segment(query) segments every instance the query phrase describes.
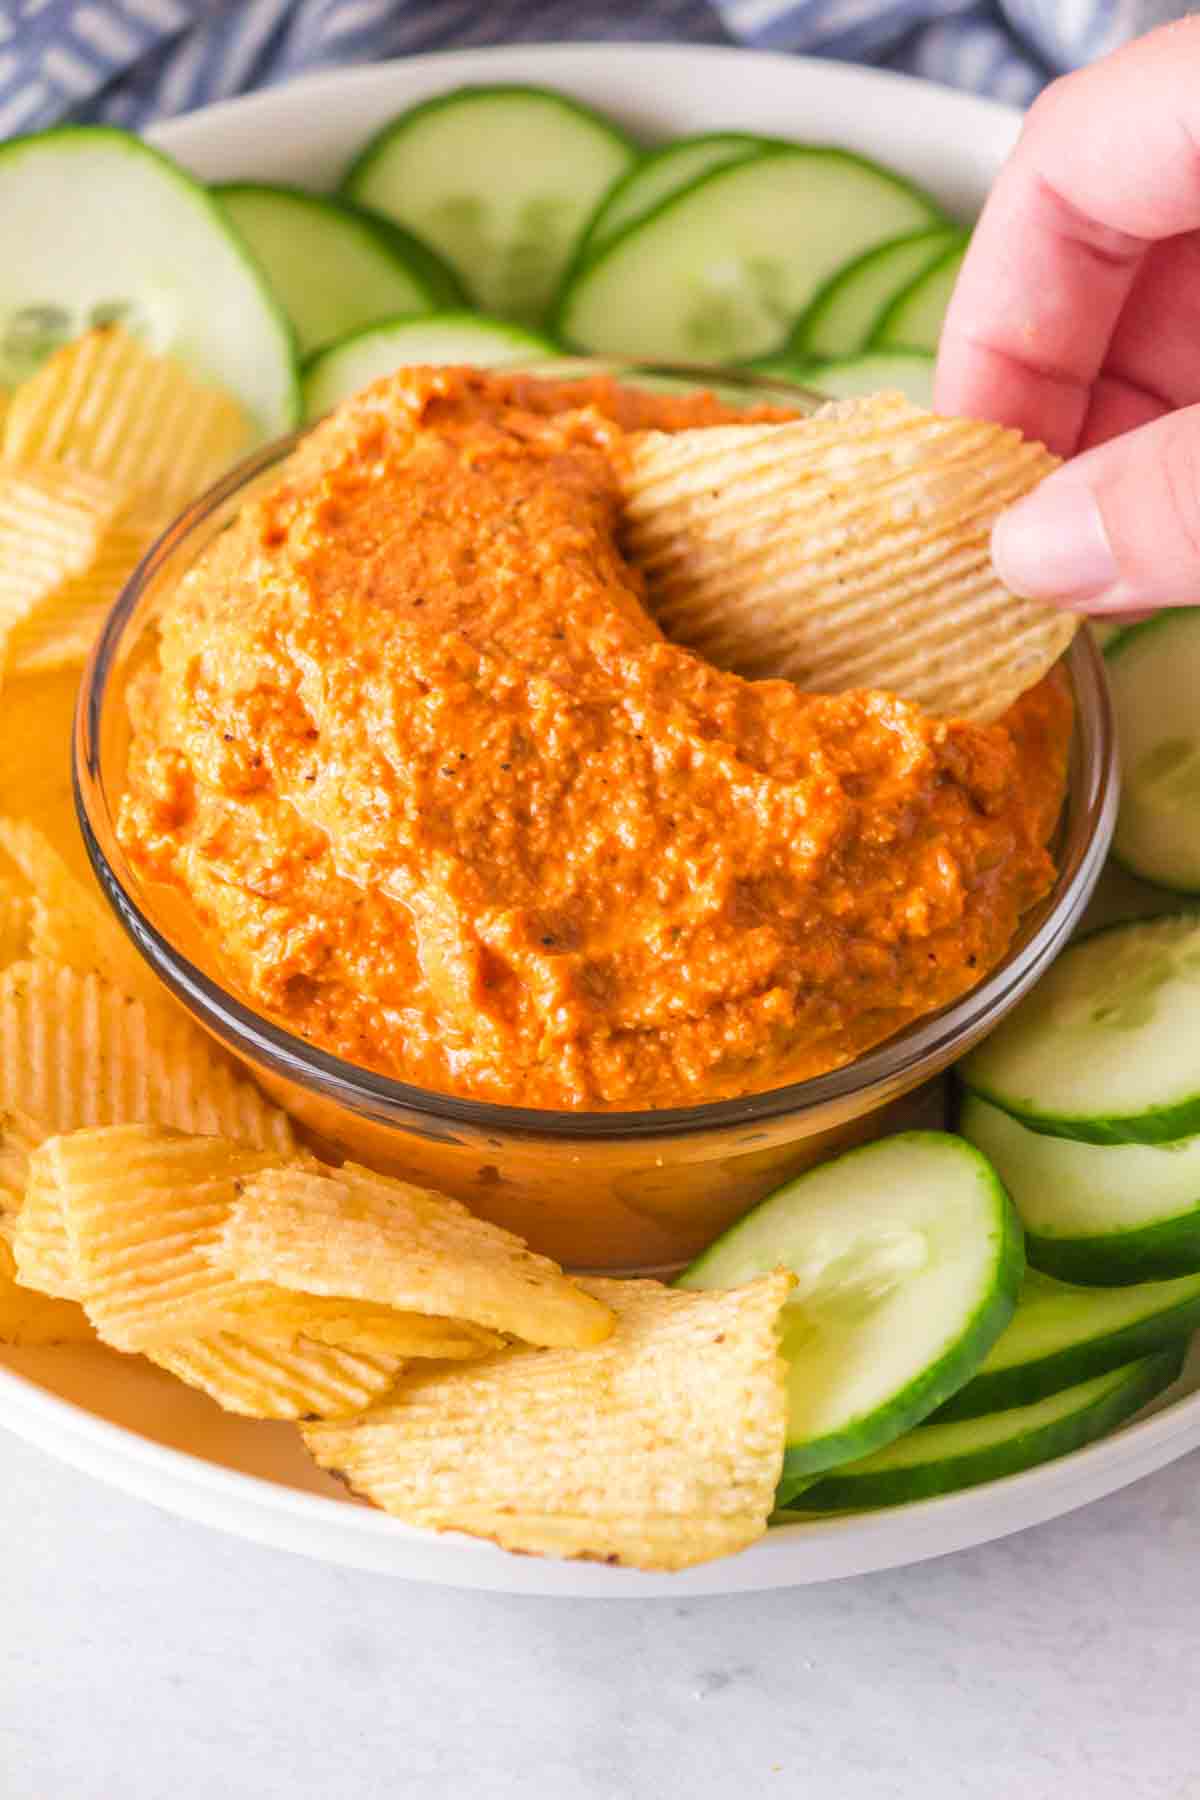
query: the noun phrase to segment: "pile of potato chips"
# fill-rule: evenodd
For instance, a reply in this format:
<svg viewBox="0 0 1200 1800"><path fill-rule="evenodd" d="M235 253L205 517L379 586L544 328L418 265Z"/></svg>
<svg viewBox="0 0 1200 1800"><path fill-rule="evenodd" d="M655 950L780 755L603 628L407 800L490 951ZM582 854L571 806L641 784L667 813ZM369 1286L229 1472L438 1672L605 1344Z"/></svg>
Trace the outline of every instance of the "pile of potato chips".
<svg viewBox="0 0 1200 1800"><path fill-rule="evenodd" d="M793 1278L784 1271L731 1291L681 1292L652 1281L578 1280L455 1201L357 1166L328 1167L299 1146L292 1123L168 996L116 925L85 862L72 807L69 743L78 675L105 613L157 531L249 445L236 402L110 328L66 348L0 406L0 1344L89 1344L91 1355L140 1355L240 1415L296 1421L314 1458L379 1506L415 1525L464 1531L514 1549L670 1570L742 1548L765 1530L784 1453L785 1391L778 1324ZM888 543L900 543L913 571L906 593L924 618L951 575L962 603L952 625L997 667L995 586L983 572L989 509L1037 477L1045 458L992 429L932 421L893 399L835 412L832 424L721 429L642 439L630 468L627 516L631 543L678 635L743 662L765 635L805 675L862 674L846 644L900 642L878 630ZM1062 625L1020 614L1018 688L1036 680L1063 647ZM1014 681L1007 666L992 684L940 682L937 698L994 712ZM859 530L887 491L893 538L866 543ZM931 625L915 663L914 681L941 639ZM820 596L840 584L841 613Z"/></svg>

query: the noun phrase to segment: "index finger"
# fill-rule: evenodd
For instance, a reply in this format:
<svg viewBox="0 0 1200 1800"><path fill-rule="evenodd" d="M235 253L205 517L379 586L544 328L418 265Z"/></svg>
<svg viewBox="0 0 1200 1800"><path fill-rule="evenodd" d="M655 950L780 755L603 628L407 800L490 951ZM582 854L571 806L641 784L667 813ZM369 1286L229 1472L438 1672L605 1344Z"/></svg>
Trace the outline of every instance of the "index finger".
<svg viewBox="0 0 1200 1800"><path fill-rule="evenodd" d="M1032 109L1021 139L998 179L974 234L943 328L935 394L938 410L992 418L1016 426L1064 455L1074 450L1085 419L1090 391L1143 258L1153 242L1200 227L1200 18L1173 23L1048 89Z"/></svg>

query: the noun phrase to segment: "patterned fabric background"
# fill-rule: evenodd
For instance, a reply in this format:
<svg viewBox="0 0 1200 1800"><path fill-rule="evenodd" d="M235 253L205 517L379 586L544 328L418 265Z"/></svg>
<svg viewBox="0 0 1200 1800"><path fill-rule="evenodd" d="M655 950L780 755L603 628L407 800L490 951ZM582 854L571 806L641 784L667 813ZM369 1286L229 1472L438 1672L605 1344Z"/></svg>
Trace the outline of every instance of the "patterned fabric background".
<svg viewBox="0 0 1200 1800"><path fill-rule="evenodd" d="M874 62L1025 104L1056 73L1098 56L1152 26L1197 9L1171 0L711 0L492 0L482 5L463 0L0 0L0 136L72 118L136 125L312 70L450 47L524 41L631 39L732 43Z"/></svg>

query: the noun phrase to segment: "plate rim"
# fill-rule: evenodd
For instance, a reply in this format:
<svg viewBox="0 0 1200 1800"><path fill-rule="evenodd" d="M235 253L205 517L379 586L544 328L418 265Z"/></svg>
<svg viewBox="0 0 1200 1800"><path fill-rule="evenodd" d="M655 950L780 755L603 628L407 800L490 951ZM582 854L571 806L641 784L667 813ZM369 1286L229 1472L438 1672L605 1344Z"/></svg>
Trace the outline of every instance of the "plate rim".
<svg viewBox="0 0 1200 1800"><path fill-rule="evenodd" d="M215 1462L199 1454L161 1442L100 1415L78 1401L65 1398L0 1362L0 1394L9 1386L23 1393L17 1404L32 1413L63 1415L66 1428L74 1435L124 1445L133 1460L148 1463L182 1461L201 1485L265 1488L289 1511L297 1504L364 1520L366 1528L391 1534L399 1529L414 1541L436 1541L441 1534L395 1520L374 1505L357 1499L351 1507L343 1498L303 1490ZM1135 1417L1112 1432L1072 1452L1025 1470L952 1492L896 1506L833 1514L827 1520L817 1519L773 1527L771 1541L782 1541L790 1533L802 1533L807 1538L844 1535L842 1528L865 1521L950 1516L966 1507L972 1496L1004 1487L1051 1485L1048 1476L1103 1459L1096 1454L1117 1443L1141 1450L1168 1442L1193 1426L1200 1432L1200 1393L1199 1389ZM484 1540L465 1538L482 1553L507 1559L509 1554ZM76 1347L121 1355L99 1342ZM246 1419L247 1424L277 1424L289 1421Z"/></svg>
<svg viewBox="0 0 1200 1800"><path fill-rule="evenodd" d="M682 60L749 63L786 73L800 70L802 78L867 86L897 94L921 90L936 96L939 104L956 105L1010 128L1023 117L1023 110L1011 103L914 74L841 59L731 44L625 40L585 41L534 40L517 43L458 47L298 73L281 82L231 96L155 122L142 134L153 140L184 135L184 128L199 120L205 128L224 124L248 111L264 111L267 103L302 86L307 92L323 84L348 90L373 88L401 75L406 79L479 62L521 65L529 58L566 65L660 61L676 63Z"/></svg>
<svg viewBox="0 0 1200 1800"><path fill-rule="evenodd" d="M1068 1455L977 1486L897 1506L772 1526L765 1537L741 1552L670 1575L564 1559L515 1557L489 1542L453 1532L439 1533L404 1524L366 1502L312 1492L219 1463L198 1453L155 1440L56 1393L0 1362L0 1424L44 1450L47 1437L40 1431L20 1432L21 1416L53 1426L62 1460L73 1463L77 1444L96 1454L113 1449L116 1458L99 1473L90 1454L80 1459L92 1474L118 1488L130 1487L121 1477L123 1464L155 1473L200 1495L243 1502L255 1517L270 1516L320 1532L323 1525L366 1543L404 1542L414 1553L451 1549L472 1569L443 1574L405 1569L387 1573L451 1586L488 1586L511 1592L539 1591L566 1597L628 1597L780 1588L900 1566L987 1542L1073 1511L1200 1447L1200 1391L1184 1395ZM832 1570L826 1575L766 1569L802 1541L812 1547L858 1539L868 1546L894 1538L896 1527L912 1522L919 1535L910 1558L869 1557L862 1571ZM973 1514L981 1498L1002 1493L1019 1504L1016 1518L981 1537L955 1541L954 1528ZM1115 1461L1121 1477L1083 1500L1061 1494ZM287 1544L319 1559L345 1561L308 1545ZM240 1535L258 1535L228 1518L223 1528ZM740 1570L739 1579L723 1579L721 1571ZM132 1490L152 1498L137 1481Z"/></svg>
<svg viewBox="0 0 1200 1800"><path fill-rule="evenodd" d="M106 1458L103 1470L84 1454L75 1465L153 1501L152 1492L127 1476L132 1469L248 1513L359 1539L401 1541L432 1558L453 1546L456 1572L397 1570L390 1573L444 1584L575 1597L646 1597L778 1588L847 1575L848 1570L787 1572L795 1544L886 1543L911 1520L917 1528L911 1555L886 1553L866 1566L888 1569L996 1538L1088 1503L1200 1444L1200 1391L1180 1397L1068 1456L979 1486L893 1508L787 1524L733 1557L668 1576L562 1560L517 1558L487 1542L411 1527L363 1503L311 1492L154 1439L59 1394L0 1361L0 1424L69 1463L76 1447ZM214 103L153 125L144 135L187 164L192 141L290 107L295 88L314 98L323 89L350 97L397 86L397 106L429 80L453 80L472 70L520 71L526 79L553 82L555 69L569 82L571 72L639 65L725 64L742 75L751 63L798 87L816 81L849 97L930 94L940 108L971 115L979 131L1000 146L1014 137L1022 114L1009 104L890 70L739 46L634 42L531 43L461 48L303 74L285 83ZM1011 1497L1016 1518L940 1546L929 1541L944 1524L947 1538L991 1496ZM206 1522L269 1542L243 1521L204 1514ZM334 1551L289 1540L284 1546L327 1560L346 1561ZM1106 1482L1080 1500L1062 1492L1087 1483L1104 1466Z"/></svg>

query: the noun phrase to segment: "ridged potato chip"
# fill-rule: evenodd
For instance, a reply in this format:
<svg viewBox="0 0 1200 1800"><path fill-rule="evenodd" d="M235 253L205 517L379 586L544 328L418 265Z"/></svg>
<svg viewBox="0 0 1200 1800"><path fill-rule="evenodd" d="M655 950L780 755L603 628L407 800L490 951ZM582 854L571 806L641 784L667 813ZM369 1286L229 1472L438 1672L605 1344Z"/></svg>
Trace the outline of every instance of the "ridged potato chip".
<svg viewBox="0 0 1200 1800"><path fill-rule="evenodd" d="M488 1334L464 1321L440 1321L428 1315L367 1309L356 1310L352 1303L333 1305L325 1316L316 1311L316 1297L309 1297L308 1339L330 1347L415 1360L466 1361L504 1347L504 1341L498 1334Z"/></svg>
<svg viewBox="0 0 1200 1800"><path fill-rule="evenodd" d="M70 1301L51 1298L22 1284L17 1280L14 1257L9 1245L0 1237L0 1343L21 1347L94 1342L95 1334L81 1307Z"/></svg>
<svg viewBox="0 0 1200 1800"><path fill-rule="evenodd" d="M243 1321L246 1331L265 1322L272 1337L298 1335L328 1346L409 1359L465 1360L505 1347L505 1338L461 1320L374 1306L357 1301L297 1293L256 1283L247 1284L233 1303L234 1315Z"/></svg>
<svg viewBox="0 0 1200 1800"><path fill-rule="evenodd" d="M149 1359L189 1384L201 1388L228 1410L255 1417L283 1419L344 1416L362 1409L388 1390L402 1366L394 1354L343 1350L300 1338L273 1342L257 1337L249 1320L245 1333L218 1333L207 1339L187 1339L148 1351ZM0 1244L0 1341L21 1344L97 1341L97 1333L78 1299L83 1289L51 1164L33 1153L12 1249ZM5 1256L11 1283L4 1282Z"/></svg>
<svg viewBox="0 0 1200 1800"><path fill-rule="evenodd" d="M12 1248L17 1276L25 1285L46 1295L79 1302L82 1297L82 1289L56 1181L40 1157L41 1144L36 1144L28 1151L25 1186L15 1220Z"/></svg>
<svg viewBox="0 0 1200 1800"><path fill-rule="evenodd" d="M412 1525L488 1538L511 1550L673 1570L733 1552L756 1540L765 1529L782 1463L786 1418L785 1367L778 1348L780 1311L795 1279L781 1271L737 1289L685 1292L647 1281L587 1281L588 1292L616 1315L616 1328L604 1343L581 1349L511 1349L470 1365L405 1370L391 1398L343 1425L302 1425L302 1437L319 1464L388 1512Z"/></svg>
<svg viewBox="0 0 1200 1800"><path fill-rule="evenodd" d="M202 1249L218 1232L234 1198L237 1180L268 1164L272 1153L250 1150L219 1138L173 1135L156 1127L131 1125L75 1132L50 1138L32 1154L26 1201L18 1218L15 1242L19 1270L27 1267L23 1252L32 1216L39 1220L54 1206L59 1209L67 1241L67 1266L79 1296L102 1339L117 1349L136 1352L241 1327L240 1282L207 1263ZM273 1335L285 1342L296 1333L290 1326ZM264 1318L262 1336L272 1336ZM245 1296L251 1303L268 1295Z"/></svg>
<svg viewBox="0 0 1200 1800"><path fill-rule="evenodd" d="M124 490L94 475L48 465L0 464L0 635L11 622L12 616L42 593L86 569L94 559L105 531L128 505L129 498Z"/></svg>
<svg viewBox="0 0 1200 1800"><path fill-rule="evenodd" d="M135 496L98 477L53 465L0 467L0 661L7 676L83 665L102 620L148 544L147 526L130 516Z"/></svg>
<svg viewBox="0 0 1200 1800"><path fill-rule="evenodd" d="M41 594L8 636L8 675L49 672L65 668L83 668L109 611L152 540L143 526L117 521L106 534L87 568Z"/></svg>
<svg viewBox="0 0 1200 1800"><path fill-rule="evenodd" d="M625 478L625 548L646 575L652 610L667 636L748 677L785 676L816 692L880 687L918 703L935 715L991 721L1045 674L1070 643L1078 621L1072 614L1007 594L992 572L988 537L997 514L1058 465L1045 448L995 424L940 417L915 407L897 393L832 404L804 421L642 434L631 443Z"/></svg>
<svg viewBox="0 0 1200 1800"><path fill-rule="evenodd" d="M284 1153L295 1143L290 1121L226 1060L211 1040L182 1013L149 1007L95 973L87 974L46 962L28 961L0 970L0 1109L19 1109L52 1133L127 1122L157 1122L201 1134L222 1135L252 1147L270 1146Z"/></svg>
<svg viewBox="0 0 1200 1800"><path fill-rule="evenodd" d="M151 972L115 920L93 878L85 883L74 873L50 841L31 821L0 817L0 847L27 882L33 894L30 951L33 957L85 972L93 971L123 990L144 1000L149 1008L177 1012L176 1004Z"/></svg>
<svg viewBox="0 0 1200 1800"><path fill-rule="evenodd" d="M44 1135L34 1121L17 1111L0 1112L0 1343L21 1346L95 1342L95 1332L74 1297L77 1290L70 1271L69 1246L57 1207L53 1213L54 1242L49 1265L53 1282L44 1289L40 1281L30 1279L22 1267L15 1243L20 1219L25 1210L30 1160Z"/></svg>
<svg viewBox="0 0 1200 1800"><path fill-rule="evenodd" d="M29 1171L29 1158L47 1134L36 1122L15 1108L0 1112L0 1236L11 1244L17 1216L24 1200Z"/></svg>
<svg viewBox="0 0 1200 1800"><path fill-rule="evenodd" d="M218 1332L204 1338L183 1337L147 1350L149 1359L180 1379L207 1392L227 1410L254 1417L289 1420L352 1415L388 1391L402 1365L393 1353L344 1349L285 1335L276 1341L257 1335L252 1318L243 1332ZM17 1216L13 1248L0 1243L0 1341L21 1344L97 1341L97 1333L78 1298L88 1294L88 1261L79 1262L63 1208L55 1161L48 1144L29 1151L23 1200ZM193 1139L208 1166L228 1167L229 1157L252 1164L262 1158L212 1140ZM127 1221L140 1213L151 1236L153 1219L145 1216L154 1196L135 1187ZM136 1224L122 1242L126 1255L137 1243ZM30 1121L24 1121L15 1135L30 1137Z"/></svg>
<svg viewBox="0 0 1200 1800"><path fill-rule="evenodd" d="M302 1337L335 1348L392 1356L469 1357L495 1347L496 1338L450 1319L356 1304L353 1296L305 1296L260 1279L243 1280L212 1256L221 1231L254 1175L278 1159L216 1138L180 1135L152 1127L129 1126L74 1133L52 1138L32 1154L26 1200L18 1218L15 1243L21 1277L54 1292L55 1267L45 1248L54 1228L46 1225L42 1188L52 1188L69 1243L65 1263L76 1291L104 1341L124 1351L172 1349L181 1341L226 1332L287 1345ZM36 1228L38 1262L26 1261L25 1247Z"/></svg>
<svg viewBox="0 0 1200 1800"><path fill-rule="evenodd" d="M253 435L248 421L233 397L214 386L200 384L174 359L154 354L116 326L97 329L61 349L12 395L0 441L0 458L9 462L56 463L96 475L138 494L145 523L158 529L222 474L249 446Z"/></svg>
<svg viewBox="0 0 1200 1800"><path fill-rule="evenodd" d="M149 1360L189 1385L204 1391L228 1412L256 1418L281 1420L336 1419L359 1413L390 1390L403 1366L394 1358L346 1351L299 1339L287 1346L245 1335L222 1333L207 1339L188 1341L149 1353Z"/></svg>
<svg viewBox="0 0 1200 1800"><path fill-rule="evenodd" d="M600 1342L613 1328L607 1308L570 1280L555 1263L527 1249L516 1236L471 1214L466 1207L446 1196L349 1164L338 1170L270 1169L245 1181L210 1255L247 1282L268 1281L292 1290L466 1320L541 1345L582 1345Z"/></svg>

